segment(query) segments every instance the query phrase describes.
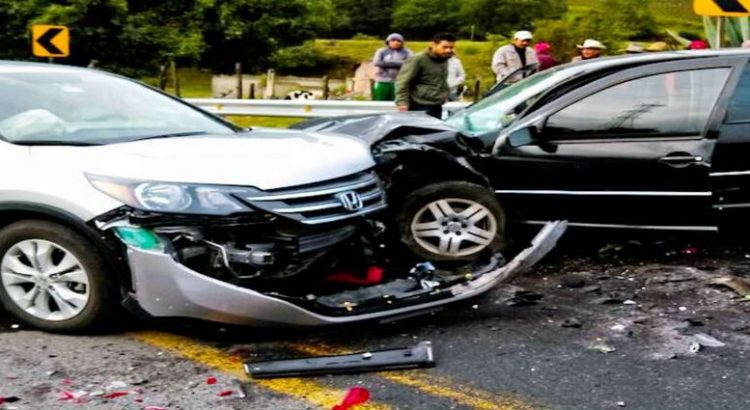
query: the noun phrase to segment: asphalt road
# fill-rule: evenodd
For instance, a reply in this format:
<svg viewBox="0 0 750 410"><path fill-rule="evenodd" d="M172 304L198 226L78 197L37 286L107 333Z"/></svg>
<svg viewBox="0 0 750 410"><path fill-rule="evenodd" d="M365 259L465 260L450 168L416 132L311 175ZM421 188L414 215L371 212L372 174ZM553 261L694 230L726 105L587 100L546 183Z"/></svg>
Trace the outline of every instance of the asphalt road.
<svg viewBox="0 0 750 410"><path fill-rule="evenodd" d="M342 399L348 387L366 387L372 395L366 409L440 409L444 408L515 409L750 409L750 304L730 289L708 285L711 280L727 275L750 278L750 253L745 243L719 241L715 238L691 239L622 238L611 241L570 235L559 250L539 267L513 285L440 312L395 323L317 330L282 331L270 329L229 328L210 324L145 324L131 321L114 334L76 337L45 334L13 326L13 322L0 313L0 397L16 396L20 400L0 406L4 409L74 408L191 409L290 409L329 408ZM312 378L251 381L242 375L241 359L262 359L367 350L410 345L423 340L432 340L439 364L434 369ZM703 346L696 352L689 350L700 332L726 344L720 348ZM207 384L210 377L216 377L216 384Z"/></svg>

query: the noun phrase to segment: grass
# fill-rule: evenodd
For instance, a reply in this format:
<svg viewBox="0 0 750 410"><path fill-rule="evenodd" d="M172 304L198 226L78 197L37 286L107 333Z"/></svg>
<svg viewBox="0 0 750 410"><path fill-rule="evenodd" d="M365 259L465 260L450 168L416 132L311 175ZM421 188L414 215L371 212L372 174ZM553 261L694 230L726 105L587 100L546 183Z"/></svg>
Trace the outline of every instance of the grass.
<svg viewBox="0 0 750 410"><path fill-rule="evenodd" d="M237 125L244 127L262 127L285 128L289 127L291 125L304 120L304 118L288 117L255 117L233 116L228 116L226 119Z"/></svg>

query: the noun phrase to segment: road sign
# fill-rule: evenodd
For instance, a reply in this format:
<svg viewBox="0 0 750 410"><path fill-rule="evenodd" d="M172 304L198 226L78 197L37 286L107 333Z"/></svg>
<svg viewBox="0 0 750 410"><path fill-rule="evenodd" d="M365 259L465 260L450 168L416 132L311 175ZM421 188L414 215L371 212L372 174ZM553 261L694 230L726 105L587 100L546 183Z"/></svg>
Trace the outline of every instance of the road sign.
<svg viewBox="0 0 750 410"><path fill-rule="evenodd" d="M750 16L750 0L694 0L694 10L696 14L706 16L728 16L733 17Z"/></svg>
<svg viewBox="0 0 750 410"><path fill-rule="evenodd" d="M64 26L48 25L34 25L32 28L32 51L34 56L39 57L47 57L51 58L58 57L67 57L70 53L69 45L70 37L68 28Z"/></svg>

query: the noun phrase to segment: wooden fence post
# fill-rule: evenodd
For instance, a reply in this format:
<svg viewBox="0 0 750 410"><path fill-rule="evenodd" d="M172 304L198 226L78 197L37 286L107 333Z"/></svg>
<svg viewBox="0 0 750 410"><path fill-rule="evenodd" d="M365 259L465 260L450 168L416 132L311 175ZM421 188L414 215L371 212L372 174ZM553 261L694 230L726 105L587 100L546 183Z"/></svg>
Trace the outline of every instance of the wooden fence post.
<svg viewBox="0 0 750 410"><path fill-rule="evenodd" d="M249 86L249 92L248 99L255 99L255 83L253 82L251 82Z"/></svg>
<svg viewBox="0 0 750 410"><path fill-rule="evenodd" d="M171 70L173 77L173 84L175 96L180 97L180 86L179 75L178 75L176 63L173 58L170 57L170 62Z"/></svg>
<svg viewBox="0 0 750 410"><path fill-rule="evenodd" d="M480 81L478 78L475 83L474 90L474 102L478 102L480 98Z"/></svg>
<svg viewBox="0 0 750 410"><path fill-rule="evenodd" d="M330 95L329 77L327 75L323 77L323 100L328 100Z"/></svg>
<svg viewBox="0 0 750 410"><path fill-rule="evenodd" d="M269 98L275 98L275 69L269 69L267 73L266 89L264 94L264 98L268 99Z"/></svg>
<svg viewBox="0 0 750 410"><path fill-rule="evenodd" d="M236 97L238 99L242 99L243 95L243 85L242 70L242 66L240 62L235 63L235 75L237 76Z"/></svg>

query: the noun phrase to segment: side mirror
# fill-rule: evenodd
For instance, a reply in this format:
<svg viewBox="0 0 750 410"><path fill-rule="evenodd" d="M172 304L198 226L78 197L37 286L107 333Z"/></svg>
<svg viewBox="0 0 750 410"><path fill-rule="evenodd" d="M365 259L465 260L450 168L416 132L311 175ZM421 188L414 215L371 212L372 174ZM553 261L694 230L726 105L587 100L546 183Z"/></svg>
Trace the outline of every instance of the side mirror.
<svg viewBox="0 0 750 410"><path fill-rule="evenodd" d="M518 147L532 144L537 138L538 133L536 127L530 126L513 131L508 137L508 144L512 147Z"/></svg>

